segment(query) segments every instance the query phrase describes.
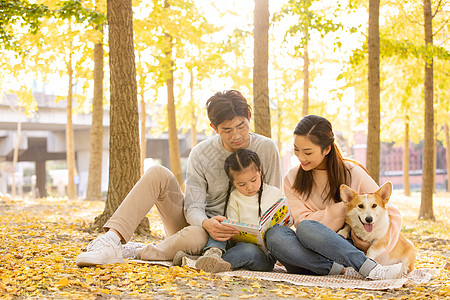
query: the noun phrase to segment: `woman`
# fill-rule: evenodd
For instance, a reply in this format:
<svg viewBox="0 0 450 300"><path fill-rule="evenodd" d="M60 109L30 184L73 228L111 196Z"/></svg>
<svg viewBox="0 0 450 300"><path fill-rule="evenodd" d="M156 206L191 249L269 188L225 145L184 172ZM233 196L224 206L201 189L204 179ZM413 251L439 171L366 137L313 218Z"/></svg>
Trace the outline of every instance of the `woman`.
<svg viewBox="0 0 450 300"><path fill-rule="evenodd" d="M378 186L362 167L357 163L343 158L336 144L331 123L323 117L312 115L308 115L299 122L294 131L294 151L300 162L299 166L293 168L286 174L284 182L284 189L294 221L295 230L282 226L270 228L266 235L267 246L272 255L282 263L290 273L326 275L352 274L355 270L364 277L370 279L391 279L401 277L401 264L382 266L371 259L366 257L364 252L370 245L352 234L352 240L346 240L336 233L344 224L347 208L340 198L339 190L340 184L346 184L359 193L371 193L377 190ZM401 223L401 217L399 212L394 206L387 204L388 212L391 218L390 242L387 251L394 247L399 235Z"/></svg>

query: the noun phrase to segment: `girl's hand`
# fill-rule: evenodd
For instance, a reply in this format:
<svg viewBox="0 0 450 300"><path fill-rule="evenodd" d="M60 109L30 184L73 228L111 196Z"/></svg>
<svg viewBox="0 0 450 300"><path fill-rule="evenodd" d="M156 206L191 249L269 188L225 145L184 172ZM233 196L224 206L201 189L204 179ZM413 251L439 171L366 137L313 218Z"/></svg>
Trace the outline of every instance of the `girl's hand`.
<svg viewBox="0 0 450 300"><path fill-rule="evenodd" d="M202 225L203 227L209 234L212 238L218 241L226 241L228 240L235 235L239 233L239 231L233 227L221 224L222 221L226 220L226 217L222 216L216 216L209 219L203 221Z"/></svg>
<svg viewBox="0 0 450 300"><path fill-rule="evenodd" d="M351 231L351 237L355 246L359 249L366 253L371 244L370 243L363 240L356 236L357 235L353 232L355 231Z"/></svg>

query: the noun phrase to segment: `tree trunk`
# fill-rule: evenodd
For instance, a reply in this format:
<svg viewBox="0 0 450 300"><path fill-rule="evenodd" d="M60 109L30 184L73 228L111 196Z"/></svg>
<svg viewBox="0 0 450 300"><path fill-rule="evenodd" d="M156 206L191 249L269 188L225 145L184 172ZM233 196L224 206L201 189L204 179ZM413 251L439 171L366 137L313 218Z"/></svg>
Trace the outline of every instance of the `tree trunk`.
<svg viewBox="0 0 450 300"><path fill-rule="evenodd" d="M146 109L144 93L145 91L144 86L142 86L140 94L140 104L141 108L140 113L140 175L142 176L144 173L144 163L146 156Z"/></svg>
<svg viewBox="0 0 450 300"><path fill-rule="evenodd" d="M86 197L87 200L101 200L102 196L101 185L102 179L103 133L103 75L104 70L103 55L103 45L101 39L94 47L94 94L93 101L92 122L90 138L90 151L89 172L89 176Z"/></svg>
<svg viewBox="0 0 450 300"><path fill-rule="evenodd" d="M449 126L448 122L445 122L444 125L445 140L446 150L446 160L447 178L447 192L450 192L450 133Z"/></svg>
<svg viewBox="0 0 450 300"><path fill-rule="evenodd" d="M254 19L254 57L253 80L254 116L255 132L270 138L271 136L271 129L269 96L268 77L268 45L269 41L268 37L269 25L269 9L268 0L255 0Z"/></svg>
<svg viewBox="0 0 450 300"><path fill-rule="evenodd" d="M192 147L194 147L197 143L197 134L196 123L195 104L193 89L194 89L194 79L193 70L191 69L189 70L190 74L190 96L191 116L191 137Z"/></svg>
<svg viewBox="0 0 450 300"><path fill-rule="evenodd" d="M173 72L171 69L170 74L170 78L166 81L168 97L167 111L168 115L169 129L169 144L170 164L170 168L182 190L184 191L184 180L181 167L180 154L179 147L178 132L176 122L175 107L175 103L173 87Z"/></svg>
<svg viewBox="0 0 450 300"><path fill-rule="evenodd" d="M403 180L404 192L405 196L410 196L409 172L410 165L409 162L409 120L408 111L407 111L405 116L404 131L404 143L403 164Z"/></svg>
<svg viewBox="0 0 450 300"><path fill-rule="evenodd" d="M137 103L137 90L135 61L133 37L132 6L132 0L107 0L107 17L109 28L110 66L110 82L111 86L110 105L110 147L109 184L105 208L102 214L96 218L94 226L99 229L103 227L104 223L109 219L138 180L140 173L139 123L139 117ZM142 234L150 234L148 220L145 217L135 232Z"/></svg>
<svg viewBox="0 0 450 300"><path fill-rule="evenodd" d="M434 122L433 99L433 59L431 57L426 59L425 64L424 94L425 110L425 125L424 136L423 159L422 167L423 171L422 175L421 198L421 204L420 208L419 219L428 219L433 220L435 219L433 211L433 175L434 133ZM432 30L432 25L431 0L424 0L424 22L425 40L426 46L431 47L433 43Z"/></svg>
<svg viewBox="0 0 450 300"><path fill-rule="evenodd" d="M305 116L309 114L309 83L310 85L309 78L309 67L310 63L308 49L308 44L306 43L305 42L303 59L304 63L303 72L304 76L303 97L302 113L304 117Z"/></svg>
<svg viewBox="0 0 450 300"><path fill-rule="evenodd" d="M66 155L68 174L68 179L67 194L69 199L77 199L76 185L75 187L74 177L76 172L75 167L74 137L72 117L73 85L73 78L72 55L72 44L69 55L69 60L67 64L69 84L68 82L67 114L66 135Z"/></svg>
<svg viewBox="0 0 450 300"><path fill-rule="evenodd" d="M20 106L18 106L17 115L18 113L17 134L17 138L16 143L14 149L13 156L12 169L13 171L12 178L11 193L12 199L16 199L17 194L16 191L16 168L18 160L19 150L22 132L22 124L21 120L22 110Z"/></svg>
<svg viewBox="0 0 450 300"><path fill-rule="evenodd" d="M183 192L184 190L184 180L181 167L180 154L179 148L178 133L176 122L175 107L174 89L173 74L173 68L174 62L172 59L172 37L166 33L165 36L167 43L167 48L165 52L167 60L166 70L168 73L168 78L166 81L168 99L167 110L168 116L169 138L170 168ZM164 8L169 10L170 5L168 0L164 0Z"/></svg>
<svg viewBox="0 0 450 300"><path fill-rule="evenodd" d="M380 0L369 0L369 22L368 45L368 127L367 150L367 170L376 183L379 183L380 161L380 78L379 74L380 56L379 20L379 10Z"/></svg>

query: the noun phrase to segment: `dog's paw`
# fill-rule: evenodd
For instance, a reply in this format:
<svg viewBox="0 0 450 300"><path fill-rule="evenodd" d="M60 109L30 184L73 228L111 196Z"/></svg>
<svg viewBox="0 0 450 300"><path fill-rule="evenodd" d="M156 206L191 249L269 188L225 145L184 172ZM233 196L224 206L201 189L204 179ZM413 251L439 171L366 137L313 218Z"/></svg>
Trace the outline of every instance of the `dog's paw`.
<svg viewBox="0 0 450 300"><path fill-rule="evenodd" d="M347 239L349 235L348 236L348 231L344 230L346 229L342 229L338 231L337 234L341 236L346 239Z"/></svg>

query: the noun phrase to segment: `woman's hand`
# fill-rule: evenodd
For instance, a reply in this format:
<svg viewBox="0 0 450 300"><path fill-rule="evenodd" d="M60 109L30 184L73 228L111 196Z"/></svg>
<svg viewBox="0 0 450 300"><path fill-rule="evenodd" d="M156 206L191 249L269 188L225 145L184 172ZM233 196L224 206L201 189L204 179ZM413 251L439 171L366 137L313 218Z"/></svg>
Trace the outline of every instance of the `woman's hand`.
<svg viewBox="0 0 450 300"><path fill-rule="evenodd" d="M344 202L340 201L342 202L334 203L332 204L330 210L333 214L334 216L338 216L342 217L346 216L348 207L347 206Z"/></svg>
<svg viewBox="0 0 450 300"><path fill-rule="evenodd" d="M226 220L226 217L222 216L216 216L209 219L204 220L202 224L203 228L207 231L212 238L218 241L226 241L228 240L235 235L239 233L239 231L233 227L221 224L222 221Z"/></svg>
<svg viewBox="0 0 450 300"><path fill-rule="evenodd" d="M355 231L351 231L351 237L353 241L354 245L354 246L361 250L365 253L366 253L371 244L370 243L363 240L356 236L357 235L353 232Z"/></svg>

